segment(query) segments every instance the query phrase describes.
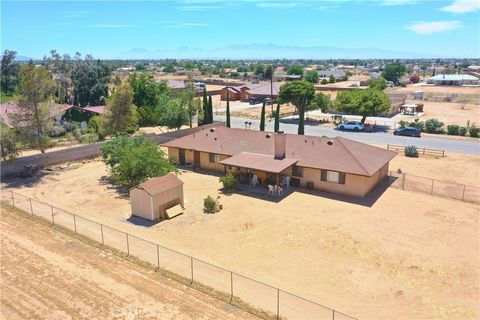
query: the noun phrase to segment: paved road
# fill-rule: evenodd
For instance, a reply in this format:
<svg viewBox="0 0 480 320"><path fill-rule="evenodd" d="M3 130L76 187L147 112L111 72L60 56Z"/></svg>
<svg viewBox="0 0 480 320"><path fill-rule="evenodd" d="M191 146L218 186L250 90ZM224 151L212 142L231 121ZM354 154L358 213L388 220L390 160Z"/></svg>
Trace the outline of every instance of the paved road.
<svg viewBox="0 0 480 320"><path fill-rule="evenodd" d="M332 137L339 136L367 143L376 144L414 145L427 148L436 149L442 149L447 152L451 152L469 154L480 155L480 140L468 139L458 139L424 136L419 138L395 136L390 132L365 133L361 132L357 133L353 132L344 132L336 130L332 128L318 125L305 125L305 134L316 136L330 136ZM245 121L252 121L251 130L258 130L259 126L259 120L254 120L242 118L236 118L232 117L231 120L232 127L241 128L245 128ZM297 124L281 122L280 129L288 133L297 133ZM267 131L273 131L273 121L267 121L266 128ZM215 116L215 120L221 121L225 121L225 116Z"/></svg>

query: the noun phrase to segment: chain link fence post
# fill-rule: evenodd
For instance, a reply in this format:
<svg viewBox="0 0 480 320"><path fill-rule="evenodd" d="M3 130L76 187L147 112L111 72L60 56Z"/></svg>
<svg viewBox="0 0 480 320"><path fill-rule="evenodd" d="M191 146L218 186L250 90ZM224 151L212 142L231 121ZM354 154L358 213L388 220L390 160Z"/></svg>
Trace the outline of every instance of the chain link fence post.
<svg viewBox="0 0 480 320"><path fill-rule="evenodd" d="M54 208L55 207L51 206L51 212L52 220L52 224L55 224L54 215Z"/></svg>
<svg viewBox="0 0 480 320"><path fill-rule="evenodd" d="M14 195L13 191L9 191L11 192L12 204L12 206L15 207L15 204Z"/></svg>
<svg viewBox="0 0 480 320"><path fill-rule="evenodd" d="M130 254L129 245L129 237L128 233L125 233L126 235L127 252L127 258Z"/></svg>
<svg viewBox="0 0 480 320"><path fill-rule="evenodd" d="M279 320L280 316L280 312L279 314L280 308L280 290L281 289L277 288L277 320Z"/></svg>
<svg viewBox="0 0 480 320"><path fill-rule="evenodd" d="M103 224L100 224L101 232L102 244L104 247L104 237L103 228Z"/></svg>
<svg viewBox="0 0 480 320"><path fill-rule="evenodd" d="M233 272L230 271L231 278L230 276L230 278L231 282L230 280L231 284L231 293L230 304L232 303L233 299Z"/></svg>
<svg viewBox="0 0 480 320"><path fill-rule="evenodd" d="M191 263L191 282L190 286L194 285L193 284L194 279L193 276L194 278L193 263L193 257L190 257Z"/></svg>
<svg viewBox="0 0 480 320"><path fill-rule="evenodd" d="M156 247L157 251L157 269L156 271L160 270L159 269L159 259L160 261L159 256L159 246L157 243Z"/></svg>
<svg viewBox="0 0 480 320"><path fill-rule="evenodd" d="M32 200L30 197L29 199L31 212L32 217L34 215L33 210Z"/></svg>
<svg viewBox="0 0 480 320"><path fill-rule="evenodd" d="M332 320L335 320L335 310L332 310Z"/></svg>
<svg viewBox="0 0 480 320"><path fill-rule="evenodd" d="M73 218L74 226L74 232L77 233L76 219L76 215L74 214L72 214Z"/></svg>

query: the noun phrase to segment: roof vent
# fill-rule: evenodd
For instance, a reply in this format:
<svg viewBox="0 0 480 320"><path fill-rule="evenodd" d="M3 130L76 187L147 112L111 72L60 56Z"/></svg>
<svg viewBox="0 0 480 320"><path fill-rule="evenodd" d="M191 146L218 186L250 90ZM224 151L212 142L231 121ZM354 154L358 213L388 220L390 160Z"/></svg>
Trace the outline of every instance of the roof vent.
<svg viewBox="0 0 480 320"><path fill-rule="evenodd" d="M211 128L210 131L211 132L213 133L215 130L214 128Z"/></svg>
<svg viewBox="0 0 480 320"><path fill-rule="evenodd" d="M217 138L215 136L214 140L217 141Z"/></svg>
<svg viewBox="0 0 480 320"><path fill-rule="evenodd" d="M266 134L265 138L266 137L267 138L271 138L271 134Z"/></svg>
<svg viewBox="0 0 480 320"><path fill-rule="evenodd" d="M327 145L333 145L333 141L331 140L330 139L327 143Z"/></svg>

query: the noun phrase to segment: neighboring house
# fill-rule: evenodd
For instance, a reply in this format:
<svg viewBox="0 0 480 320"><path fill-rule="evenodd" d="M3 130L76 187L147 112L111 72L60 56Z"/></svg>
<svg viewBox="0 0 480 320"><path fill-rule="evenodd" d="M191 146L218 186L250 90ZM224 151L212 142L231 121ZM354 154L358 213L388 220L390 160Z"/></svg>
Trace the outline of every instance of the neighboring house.
<svg viewBox="0 0 480 320"><path fill-rule="evenodd" d="M291 185L358 197L364 197L388 175L389 161L396 157L397 153L341 137L332 138L267 132L221 127L203 130L187 136L165 143L162 147L167 147L169 157L175 159L180 164L191 164L196 168L207 169L225 173L231 172L235 174L255 174L261 182L277 184L283 176L291 176Z"/></svg>
<svg viewBox="0 0 480 320"><path fill-rule="evenodd" d="M275 83L271 86L271 84L266 82L257 84L250 83L238 86L227 86L222 89L221 94L221 100L227 100L227 93L228 91L229 101L239 101L248 102L252 98L268 98L272 96L275 100L278 96L279 90L279 85Z"/></svg>
<svg viewBox="0 0 480 320"><path fill-rule="evenodd" d="M178 205L184 208L183 183L175 174L169 173L167 175L150 179L130 189L130 194L132 215L144 218L152 221L169 218L168 210Z"/></svg>
<svg viewBox="0 0 480 320"><path fill-rule="evenodd" d="M16 121L19 121L19 125L22 126L20 119L15 119L15 115L19 115L17 110L18 106L15 102L7 102L0 105L0 121L5 125L10 128L14 127ZM47 117L48 119L52 119L54 122L59 123L62 117L65 113L68 110L73 106L65 104L53 104Z"/></svg>
<svg viewBox="0 0 480 320"><path fill-rule="evenodd" d="M181 80L174 80L170 79L165 82L167 82L167 86L173 90L171 91L176 91L178 90L185 89L186 86L185 81Z"/></svg>
<svg viewBox="0 0 480 320"><path fill-rule="evenodd" d="M340 70L319 70L318 73L320 78L329 78L332 76L337 80L343 79L346 75L346 74L344 71Z"/></svg>
<svg viewBox="0 0 480 320"><path fill-rule="evenodd" d="M402 93L387 93L391 103L391 109L387 111L381 115L389 117L399 113L400 111L401 106L403 106L406 102L406 98L407 98L406 94Z"/></svg>
<svg viewBox="0 0 480 320"><path fill-rule="evenodd" d="M444 86L454 86L475 85L479 85L479 78L468 74L439 74L432 77L427 80L427 84L439 85Z"/></svg>

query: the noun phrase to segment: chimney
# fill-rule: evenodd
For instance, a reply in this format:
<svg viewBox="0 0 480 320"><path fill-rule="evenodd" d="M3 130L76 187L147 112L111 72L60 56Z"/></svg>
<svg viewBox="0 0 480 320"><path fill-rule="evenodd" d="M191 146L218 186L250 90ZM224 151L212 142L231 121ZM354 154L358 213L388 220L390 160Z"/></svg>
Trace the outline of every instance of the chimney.
<svg viewBox="0 0 480 320"><path fill-rule="evenodd" d="M286 134L282 131L277 131L275 134L275 159L280 160L285 158L286 152Z"/></svg>

